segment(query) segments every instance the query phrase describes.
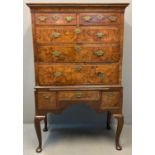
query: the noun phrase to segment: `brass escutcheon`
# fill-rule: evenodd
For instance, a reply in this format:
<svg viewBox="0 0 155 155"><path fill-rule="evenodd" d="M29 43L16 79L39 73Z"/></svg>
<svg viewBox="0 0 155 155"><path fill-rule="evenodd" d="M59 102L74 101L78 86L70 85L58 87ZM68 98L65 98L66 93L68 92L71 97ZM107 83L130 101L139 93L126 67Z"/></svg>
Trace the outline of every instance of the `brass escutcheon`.
<svg viewBox="0 0 155 155"><path fill-rule="evenodd" d="M108 92L107 96L108 95L109 96L113 96L114 95L113 92Z"/></svg>
<svg viewBox="0 0 155 155"><path fill-rule="evenodd" d="M80 34L81 32L82 31L78 28L77 28L73 31L77 34Z"/></svg>
<svg viewBox="0 0 155 155"><path fill-rule="evenodd" d="M100 79L103 80L104 78L104 73L100 72L97 73L97 74Z"/></svg>
<svg viewBox="0 0 155 155"><path fill-rule="evenodd" d="M94 54L99 57L104 55L104 52L101 50L97 50L99 51L95 51Z"/></svg>
<svg viewBox="0 0 155 155"><path fill-rule="evenodd" d="M97 19L102 20L104 16L103 15L99 15L98 14Z"/></svg>
<svg viewBox="0 0 155 155"><path fill-rule="evenodd" d="M93 18L90 16L84 16L83 19L87 22L88 22Z"/></svg>
<svg viewBox="0 0 155 155"><path fill-rule="evenodd" d="M113 22L117 20L117 16L112 16L108 17L109 19Z"/></svg>
<svg viewBox="0 0 155 155"><path fill-rule="evenodd" d="M71 22L73 19L73 17L71 16L67 16L66 19L67 22Z"/></svg>
<svg viewBox="0 0 155 155"><path fill-rule="evenodd" d="M52 18L53 20L57 21L60 17L57 15L53 15Z"/></svg>
<svg viewBox="0 0 155 155"><path fill-rule="evenodd" d="M79 72L80 70L81 72L82 66L78 65L79 66L75 66L75 71Z"/></svg>
<svg viewBox="0 0 155 155"><path fill-rule="evenodd" d="M54 73L55 78L56 77L58 77L62 76L63 73L58 71Z"/></svg>
<svg viewBox="0 0 155 155"><path fill-rule="evenodd" d="M76 98L80 98L84 96L83 95L81 92L76 92L75 95Z"/></svg>
<svg viewBox="0 0 155 155"><path fill-rule="evenodd" d="M61 34L57 32L53 32L55 33L52 33L52 38L58 38L62 35Z"/></svg>
<svg viewBox="0 0 155 155"><path fill-rule="evenodd" d="M38 19L42 22L46 21L47 19L47 17L45 16L39 16Z"/></svg>
<svg viewBox="0 0 155 155"><path fill-rule="evenodd" d="M49 96L45 95L44 96L43 95L44 99L49 99Z"/></svg>
<svg viewBox="0 0 155 155"><path fill-rule="evenodd" d="M52 52L53 56L58 57L60 56L61 52L57 51L54 51Z"/></svg>
<svg viewBox="0 0 155 155"><path fill-rule="evenodd" d="M74 48L76 52L80 52L81 48L81 47L77 45L77 46L74 47Z"/></svg>
<svg viewBox="0 0 155 155"><path fill-rule="evenodd" d="M105 34L101 32L97 32L99 33L96 33L96 35L98 38L102 38Z"/></svg>

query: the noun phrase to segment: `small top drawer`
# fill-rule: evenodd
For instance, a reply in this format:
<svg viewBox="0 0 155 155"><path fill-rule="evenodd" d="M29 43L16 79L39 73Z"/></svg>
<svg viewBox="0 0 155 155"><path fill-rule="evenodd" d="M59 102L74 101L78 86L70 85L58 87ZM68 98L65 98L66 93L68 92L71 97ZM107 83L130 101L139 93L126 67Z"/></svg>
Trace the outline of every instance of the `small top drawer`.
<svg viewBox="0 0 155 155"><path fill-rule="evenodd" d="M120 24L121 20L120 22L120 14L118 13L80 13L80 25L107 25Z"/></svg>
<svg viewBox="0 0 155 155"><path fill-rule="evenodd" d="M50 109L51 110L56 108L56 93L54 92L40 91L42 92L38 92L36 93L37 101L37 108L40 110L45 110Z"/></svg>
<svg viewBox="0 0 155 155"><path fill-rule="evenodd" d="M109 92L111 91L107 92L102 92L102 99L101 108L119 108L121 104L122 95L122 91L118 90L119 91L113 91Z"/></svg>
<svg viewBox="0 0 155 155"><path fill-rule="evenodd" d="M56 13L37 13L35 16L35 23L39 25L76 25L77 23L77 18L76 14L66 13L58 13L60 14Z"/></svg>

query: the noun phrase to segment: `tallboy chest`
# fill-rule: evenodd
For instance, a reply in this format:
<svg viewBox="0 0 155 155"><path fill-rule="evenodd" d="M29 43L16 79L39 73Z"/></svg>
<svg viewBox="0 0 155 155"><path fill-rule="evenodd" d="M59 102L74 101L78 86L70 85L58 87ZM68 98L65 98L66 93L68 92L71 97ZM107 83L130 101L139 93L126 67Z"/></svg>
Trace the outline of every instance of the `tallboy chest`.
<svg viewBox="0 0 155 155"><path fill-rule="evenodd" d="M45 131L47 131L47 113L51 112L53 113L60 114L65 109L73 105L80 104L84 104L91 107L97 112L107 112L107 128L110 129L110 119L112 114L118 121L118 127L116 133L116 149L121 151L121 147L119 141L120 134L123 126L122 103L123 92L121 83L122 79L122 67L123 45L124 15L125 6L129 5L124 3L116 4L57 4L47 3L43 4L39 3L30 3L26 4L31 8L34 53L35 75L35 96L36 114L34 119L36 132L38 137L39 145L36 151L41 153L42 149L42 144L40 126L40 121L44 119L45 125Z"/></svg>

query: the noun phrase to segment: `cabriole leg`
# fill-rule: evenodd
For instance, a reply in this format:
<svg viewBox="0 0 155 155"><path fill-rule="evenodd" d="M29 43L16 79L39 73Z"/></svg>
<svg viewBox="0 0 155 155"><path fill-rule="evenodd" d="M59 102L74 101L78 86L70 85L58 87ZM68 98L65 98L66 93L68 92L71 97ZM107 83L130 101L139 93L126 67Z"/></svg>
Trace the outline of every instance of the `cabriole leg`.
<svg viewBox="0 0 155 155"><path fill-rule="evenodd" d="M44 117L46 116L35 116L34 123L37 136L39 145L38 146L36 149L37 154L38 153L42 151L42 141L41 130L40 121L46 118Z"/></svg>
<svg viewBox="0 0 155 155"><path fill-rule="evenodd" d="M115 136L116 149L118 150L122 150L122 145L121 147L119 140L120 142L120 137L124 122L124 118L123 115L119 114L115 114L113 115L115 119L116 118L118 123L117 124L116 137Z"/></svg>
<svg viewBox="0 0 155 155"><path fill-rule="evenodd" d="M107 130L110 130L111 128L110 124L111 122L111 112L109 110L107 113Z"/></svg>
<svg viewBox="0 0 155 155"><path fill-rule="evenodd" d="M43 131L45 132L48 131L47 124L47 115L46 113L44 120L44 127Z"/></svg>

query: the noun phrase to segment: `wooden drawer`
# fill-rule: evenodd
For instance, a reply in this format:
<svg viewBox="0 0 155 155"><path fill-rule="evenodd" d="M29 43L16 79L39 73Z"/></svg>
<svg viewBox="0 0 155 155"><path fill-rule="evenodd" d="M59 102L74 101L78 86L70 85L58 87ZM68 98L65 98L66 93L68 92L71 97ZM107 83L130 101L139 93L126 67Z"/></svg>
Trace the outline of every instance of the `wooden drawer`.
<svg viewBox="0 0 155 155"><path fill-rule="evenodd" d="M55 92L41 91L42 92L38 92L36 93L37 107L39 110L51 110L56 108L56 93Z"/></svg>
<svg viewBox="0 0 155 155"><path fill-rule="evenodd" d="M99 91L60 91L58 94L58 100L59 102L63 101L61 102L65 101L63 102L68 101L66 102L71 101L91 101L89 100L94 101L99 101L100 99L100 95Z"/></svg>
<svg viewBox="0 0 155 155"><path fill-rule="evenodd" d="M79 17L80 19L80 25L109 25L120 24L120 14L118 13L80 13Z"/></svg>
<svg viewBox="0 0 155 155"><path fill-rule="evenodd" d="M39 25L76 25L77 23L77 17L75 13L74 14L72 13L39 13L35 14L35 23Z"/></svg>
<svg viewBox="0 0 155 155"><path fill-rule="evenodd" d="M67 64L63 64L45 65L38 65L38 81L39 85L70 85L75 84L73 85L88 84L106 84L104 85L113 84L118 84L119 82L119 65L117 64L106 64L100 65L102 64L97 65L81 64L71 64L65 63Z"/></svg>
<svg viewBox="0 0 155 155"><path fill-rule="evenodd" d="M61 46L57 45L47 46L39 46L37 52L38 52L37 57L37 61L42 62L118 62L120 58L120 56L119 45L115 44L105 45L101 45L97 44L95 45L91 44L87 45L71 44L69 45L65 45Z"/></svg>
<svg viewBox="0 0 155 155"><path fill-rule="evenodd" d="M115 27L93 27L82 27L76 28L78 27L74 27L68 26L70 27L36 27L36 39L37 43L114 43L119 41L120 34L119 32L119 28Z"/></svg>
<svg viewBox="0 0 155 155"><path fill-rule="evenodd" d="M117 108L121 107L122 95L122 91L120 90L116 90L118 91L112 91L102 92L102 97L101 108Z"/></svg>

